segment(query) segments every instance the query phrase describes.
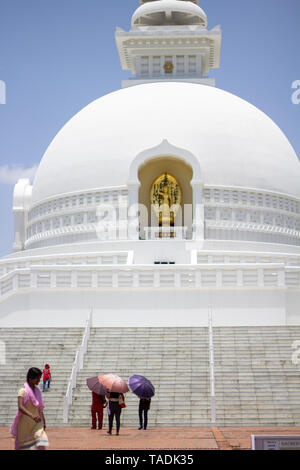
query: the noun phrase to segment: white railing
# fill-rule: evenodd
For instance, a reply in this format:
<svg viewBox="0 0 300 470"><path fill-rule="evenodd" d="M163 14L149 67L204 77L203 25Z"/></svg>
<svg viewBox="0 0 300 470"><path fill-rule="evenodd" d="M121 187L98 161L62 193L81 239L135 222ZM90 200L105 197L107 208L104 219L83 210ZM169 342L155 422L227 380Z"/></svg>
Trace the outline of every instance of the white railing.
<svg viewBox="0 0 300 470"><path fill-rule="evenodd" d="M66 253L59 255L41 255L17 257L12 257L8 259L0 259L0 276L10 272L16 269L29 268L32 266L53 265L53 266L60 265L95 265L118 264L123 265L128 264L132 264L133 260L133 251L123 251L109 251L99 252L95 251L85 252L76 252Z"/></svg>
<svg viewBox="0 0 300 470"><path fill-rule="evenodd" d="M215 385L215 381L214 358L214 352L213 335L212 312L211 304L209 305L208 320L209 342L209 351L210 373L210 390L211 412L211 424L215 424L216 422L216 406Z"/></svg>
<svg viewBox="0 0 300 470"><path fill-rule="evenodd" d="M66 394L64 398L64 402L63 419L64 423L68 423L69 408L72 404L73 394L73 389L76 388L77 382L77 375L78 371L82 369L84 361L84 357L87 351L88 341L90 336L90 332L92 321L92 309L87 320L85 329L81 345L76 352L74 363L73 362L72 370L68 385Z"/></svg>
<svg viewBox="0 0 300 470"><path fill-rule="evenodd" d="M288 267L299 266L300 268L300 253L298 254L286 252L270 252L266 251L262 252L225 250L220 251L212 250L191 250L191 264L210 264L214 263L225 264L236 264L241 263L241 265L245 263L262 264L269 263L278 264L282 263Z"/></svg>
<svg viewBox="0 0 300 470"><path fill-rule="evenodd" d="M257 264L252 263L246 264L235 264L175 265L131 265L117 266L113 265L91 266L70 265L56 266L47 265L15 270L0 277L0 301L5 299L17 292L36 291L66 290L73 289L79 290L124 289L128 288L143 289L156 288L197 289L248 289L252 288L267 289L300 289L300 267L286 266L282 263L278 264L273 263Z"/></svg>

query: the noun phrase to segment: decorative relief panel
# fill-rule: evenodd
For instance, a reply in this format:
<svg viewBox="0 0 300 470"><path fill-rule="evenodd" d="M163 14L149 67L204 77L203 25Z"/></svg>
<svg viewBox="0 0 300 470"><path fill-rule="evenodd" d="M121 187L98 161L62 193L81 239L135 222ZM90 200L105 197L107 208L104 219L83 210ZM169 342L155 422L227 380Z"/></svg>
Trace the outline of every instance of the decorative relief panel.
<svg viewBox="0 0 300 470"><path fill-rule="evenodd" d="M259 212L255 211L251 211L250 214L249 220L254 223L260 223L260 216L261 214Z"/></svg>
<svg viewBox="0 0 300 470"><path fill-rule="evenodd" d="M216 218L216 208L205 208L205 219L211 220L215 220Z"/></svg>
<svg viewBox="0 0 300 470"><path fill-rule="evenodd" d="M255 239L255 232L260 233L264 232L277 233L281 233L282 237L277 241L283 243L288 243L292 240L293 244L296 243L294 239L299 239L300 235L300 202L287 197L268 193L221 188L209 188L205 187L204 192L205 219L207 229L232 230L231 234L227 232L226 237L236 239L236 230L243 231L240 235L243 239L251 238ZM206 233L207 238L225 236L225 231L223 235L208 230ZM253 235L244 235L247 231Z"/></svg>
<svg viewBox="0 0 300 470"><path fill-rule="evenodd" d="M230 209L222 209L220 212L220 216L221 220L232 220L232 210Z"/></svg>
<svg viewBox="0 0 300 470"><path fill-rule="evenodd" d="M128 193L127 189L121 189L117 190L107 190L103 191L91 192L84 194L83 193L65 197L45 202L34 208L29 211L28 217L28 221L30 222L37 218L45 217L49 214L63 211L74 210L74 207L79 207L95 205L95 206L102 202L108 202L111 198L111 201L118 203L119 198L122 199L127 198Z"/></svg>
<svg viewBox="0 0 300 470"><path fill-rule="evenodd" d="M236 221L245 222L247 219L247 212L244 210L236 210L235 213L235 219Z"/></svg>
<svg viewBox="0 0 300 470"><path fill-rule="evenodd" d="M207 203L213 202L227 204L231 206L234 205L242 205L253 206L277 209L287 212L292 212L295 214L300 214L300 201L294 200L288 197L283 197L278 195L259 192L241 190L214 188L209 188L205 187L203 192L204 196L204 202Z"/></svg>
<svg viewBox="0 0 300 470"><path fill-rule="evenodd" d="M52 222L52 227L55 228L59 228L60 226L60 219L59 217L55 217Z"/></svg>
<svg viewBox="0 0 300 470"><path fill-rule="evenodd" d="M80 214L75 214L74 217L74 223L77 224L82 224L84 220L84 217L82 213L78 213Z"/></svg>
<svg viewBox="0 0 300 470"><path fill-rule="evenodd" d="M87 222L90 223L95 223L97 221L97 217L95 213L94 212L90 212L88 213L87 214Z"/></svg>
<svg viewBox="0 0 300 470"><path fill-rule="evenodd" d="M284 219L283 215L277 215L275 218L275 225L280 227L284 227Z"/></svg>
<svg viewBox="0 0 300 470"><path fill-rule="evenodd" d="M273 225L273 214L269 213L265 213L263 216L263 223L269 225Z"/></svg>
<svg viewBox="0 0 300 470"><path fill-rule="evenodd" d="M62 224L63 226L67 226L71 225L71 217L69 216L63 216L62 219Z"/></svg>

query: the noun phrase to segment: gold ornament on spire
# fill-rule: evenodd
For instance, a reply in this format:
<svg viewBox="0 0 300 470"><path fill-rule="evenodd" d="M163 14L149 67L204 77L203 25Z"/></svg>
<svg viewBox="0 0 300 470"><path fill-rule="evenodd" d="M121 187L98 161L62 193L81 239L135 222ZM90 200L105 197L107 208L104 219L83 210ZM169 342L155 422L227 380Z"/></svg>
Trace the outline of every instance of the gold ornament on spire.
<svg viewBox="0 0 300 470"><path fill-rule="evenodd" d="M165 73L172 73L174 69L174 65L173 65L172 61L166 61L164 64L164 69Z"/></svg>

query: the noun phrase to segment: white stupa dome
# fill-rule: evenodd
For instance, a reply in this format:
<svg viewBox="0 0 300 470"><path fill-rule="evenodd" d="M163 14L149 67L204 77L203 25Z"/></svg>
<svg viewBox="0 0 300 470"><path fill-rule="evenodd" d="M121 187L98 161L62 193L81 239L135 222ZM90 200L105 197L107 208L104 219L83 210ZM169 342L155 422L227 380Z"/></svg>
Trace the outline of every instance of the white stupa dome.
<svg viewBox="0 0 300 470"><path fill-rule="evenodd" d="M131 162L141 152L159 145L165 138L173 146L185 149L198 157L204 184L251 188L285 193L300 197L300 167L298 159L291 145L279 127L265 114L254 106L234 95L216 88L198 84L165 82L139 85L117 91L95 100L71 119L56 136L45 153L36 174L33 186L32 201L34 205L53 196L97 188L127 185Z"/></svg>
<svg viewBox="0 0 300 470"><path fill-rule="evenodd" d="M212 68L219 68L222 33L219 26L206 30L206 17L198 6L198 0L140 0L141 7L135 12L131 29L127 32L118 26L115 36L123 70L131 70L132 77L122 82L122 89L95 100L73 117L55 137L42 158L32 186L27 178L20 179L14 189L13 208L15 233L12 253L1 260L0 327L82 328L92 322L93 328L171 328L206 329L209 322L211 328L255 328L255 334L262 328L300 325L300 167L298 158L285 135L268 116L251 104L214 86L214 80L207 76Z"/></svg>

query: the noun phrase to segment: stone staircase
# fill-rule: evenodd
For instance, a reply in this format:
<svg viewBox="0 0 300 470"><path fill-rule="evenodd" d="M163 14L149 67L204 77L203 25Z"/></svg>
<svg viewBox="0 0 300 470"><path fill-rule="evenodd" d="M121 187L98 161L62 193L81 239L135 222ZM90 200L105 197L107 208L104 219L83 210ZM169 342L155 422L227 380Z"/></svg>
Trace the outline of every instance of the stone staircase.
<svg viewBox="0 0 300 470"><path fill-rule="evenodd" d="M86 385L86 378L105 373L113 372L121 376L128 382L129 377L134 374L144 375L152 382L156 389L156 393L152 400L149 416L149 426L180 426L207 425L210 420L209 391L210 393L209 372L208 335L207 328L92 328L84 367L78 376L77 385L69 415L69 424L73 426L83 426L90 427L91 423L90 412L91 394ZM122 410L121 419L121 426L138 427L138 398L130 391L126 396L126 409ZM104 426L107 422L107 414L104 410Z"/></svg>
<svg viewBox="0 0 300 470"><path fill-rule="evenodd" d="M217 327L213 328L214 340L214 352L215 368L217 424L221 426L247 425L282 426L300 426L300 365L293 364L292 359L293 352L292 345L295 340L300 340L300 326L274 326L272 327Z"/></svg>
<svg viewBox="0 0 300 470"><path fill-rule="evenodd" d="M5 364L2 357L0 363L0 426L9 426L17 411L17 392L24 384L29 367L37 367L42 370L45 363L49 363L51 367L52 378L51 391L42 394L45 405L45 415L47 425L63 425L63 403L75 356L76 351L82 340L84 328L35 328L0 328L0 340L5 346ZM42 379L39 386L42 391Z"/></svg>
<svg viewBox="0 0 300 470"><path fill-rule="evenodd" d="M91 394L86 385L86 378L108 372L115 372L127 381L132 374L143 374L152 381L156 389L149 414L149 426L193 426L210 425L210 392L208 328L92 328L84 368L78 373L78 380L69 414L68 426L90 427L91 421L90 414ZM295 351L292 347L294 341L300 340L300 326L280 326L276 327L213 327L216 395L216 424L220 426L300 426L300 365L293 364L292 356ZM53 377L51 391L43 394L47 425L58 426L63 425L63 402L76 352L82 340L84 328L52 328L44 329L22 328L1 328L0 333L0 345L5 344L6 360L4 365L0 354L0 426L9 426L17 410L17 391L25 381L27 370L34 366L42 369L46 362L50 363ZM130 391L126 396L127 409L123 410L121 418L122 426L138 427L138 398ZM107 425L107 415L104 411L104 425Z"/></svg>

